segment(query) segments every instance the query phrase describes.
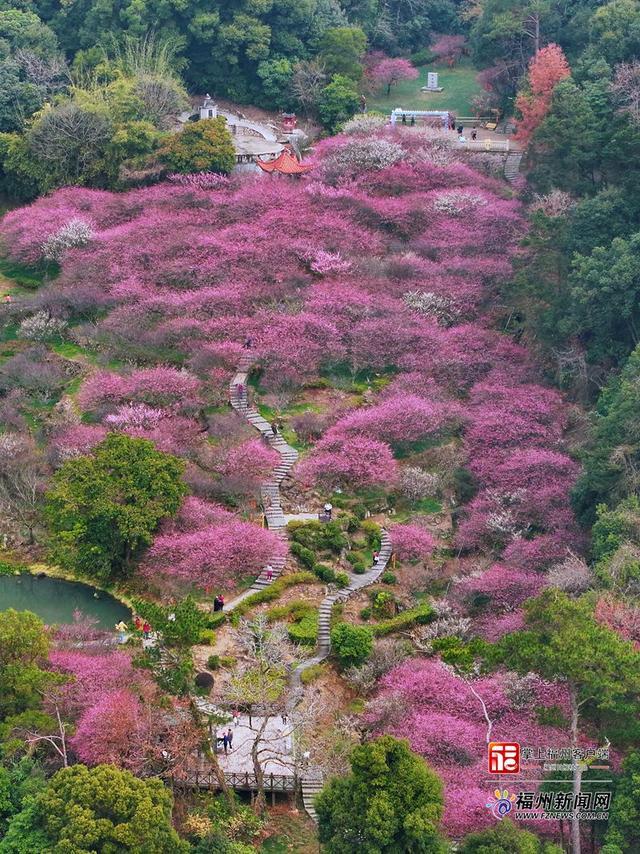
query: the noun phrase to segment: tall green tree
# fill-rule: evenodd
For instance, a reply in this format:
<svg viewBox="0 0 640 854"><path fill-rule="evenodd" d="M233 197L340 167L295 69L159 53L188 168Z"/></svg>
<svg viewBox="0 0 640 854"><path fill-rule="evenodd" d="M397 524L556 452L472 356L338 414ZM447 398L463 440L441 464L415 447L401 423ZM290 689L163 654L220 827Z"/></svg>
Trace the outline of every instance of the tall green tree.
<svg viewBox="0 0 640 854"><path fill-rule="evenodd" d="M320 58L324 64L329 75L341 75L357 82L362 76L363 70L362 61L367 45L366 35L359 27L340 27L327 30L320 41Z"/></svg>
<svg viewBox="0 0 640 854"><path fill-rule="evenodd" d="M104 764L91 769L76 764L55 774L44 790L26 803L22 811L11 819L7 833L0 843L0 854L24 854L28 851L36 852L63 851L68 853L129 851L133 854L161 854L187 852L189 845L180 839L171 824L172 796L161 780L139 780L130 773Z"/></svg>
<svg viewBox="0 0 640 854"><path fill-rule="evenodd" d="M318 104L318 113L323 126L328 130L333 132L337 131L340 125L352 117L358 111L360 100L355 83L348 77L341 75L335 75L331 81L321 92Z"/></svg>
<svg viewBox="0 0 640 854"><path fill-rule="evenodd" d="M372 854L440 854L448 849L438 831L443 809L443 790L441 780L422 758L413 753L405 742L386 735L355 748L351 757L351 773L328 783L316 799L320 840L327 854L351 854L360 850Z"/></svg>
<svg viewBox="0 0 640 854"><path fill-rule="evenodd" d="M597 505L604 504L612 506L637 490L640 467L640 432L638 414L640 410L640 344L632 353L619 376L612 378L600 395L593 419L592 441L584 455L584 470L574 489L574 505L583 523L588 524L594 523Z"/></svg>
<svg viewBox="0 0 640 854"><path fill-rule="evenodd" d="M604 846L601 850L601 854L632 854L640 849L640 753L633 752L624 759L622 767L622 775L617 785L612 803Z"/></svg>
<svg viewBox="0 0 640 854"><path fill-rule="evenodd" d="M51 680L51 673L42 669L49 649L49 639L43 623L35 614L27 611L18 612L12 609L0 612L0 719L16 715L39 706L42 693Z"/></svg>
<svg viewBox="0 0 640 854"><path fill-rule="evenodd" d="M176 513L185 492L185 484L179 479L185 465L174 456L158 451L151 441L111 433L91 454L67 461L54 475L53 484L46 497L46 516L49 524L54 558L67 568L79 573L107 580L128 575L144 547L150 544L153 533L161 520Z"/></svg>
<svg viewBox="0 0 640 854"><path fill-rule="evenodd" d="M532 671L549 680L562 680L569 690L571 746L577 747L581 718L587 718L607 732L621 740L637 737L639 729L629 724L640 708L640 655L614 632L596 622L593 615L593 605L589 599L572 600L565 594L552 588L525 604L525 629L503 637L496 646L497 658L516 671L525 674ZM573 818L571 825L572 853L580 854L580 820ZM572 789L575 796L580 792L582 769L578 763L573 773Z"/></svg>

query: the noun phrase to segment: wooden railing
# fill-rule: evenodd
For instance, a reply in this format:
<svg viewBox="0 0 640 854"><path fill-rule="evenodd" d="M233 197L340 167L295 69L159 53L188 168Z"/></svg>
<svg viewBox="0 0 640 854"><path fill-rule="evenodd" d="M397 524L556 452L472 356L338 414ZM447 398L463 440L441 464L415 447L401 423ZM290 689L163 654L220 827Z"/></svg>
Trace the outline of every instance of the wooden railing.
<svg viewBox="0 0 640 854"><path fill-rule="evenodd" d="M174 779L174 784L178 786L212 789L219 789L219 783L216 774L212 771L195 771ZM259 788L256 775L248 772L224 772L224 778L227 786L235 790L257 791ZM264 791L280 792L295 791L297 787L297 778L293 775L282 775L267 773L264 777Z"/></svg>

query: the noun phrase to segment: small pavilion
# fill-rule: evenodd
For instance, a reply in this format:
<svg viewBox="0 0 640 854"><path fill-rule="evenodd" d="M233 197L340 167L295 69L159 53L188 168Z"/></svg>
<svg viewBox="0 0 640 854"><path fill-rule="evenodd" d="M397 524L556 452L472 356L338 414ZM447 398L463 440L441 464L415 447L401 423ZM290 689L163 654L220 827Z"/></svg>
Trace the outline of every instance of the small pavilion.
<svg viewBox="0 0 640 854"><path fill-rule="evenodd" d="M285 175L294 176L298 176L307 172L312 168L312 164L305 164L301 163L288 145L275 159L268 160L256 159L256 163L262 171L271 174L275 173Z"/></svg>

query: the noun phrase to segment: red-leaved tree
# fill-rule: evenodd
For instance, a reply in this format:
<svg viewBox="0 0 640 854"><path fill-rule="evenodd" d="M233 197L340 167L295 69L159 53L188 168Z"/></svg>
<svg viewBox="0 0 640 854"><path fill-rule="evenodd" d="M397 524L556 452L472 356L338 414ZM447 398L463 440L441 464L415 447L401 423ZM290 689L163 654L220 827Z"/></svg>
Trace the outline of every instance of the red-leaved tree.
<svg viewBox="0 0 640 854"><path fill-rule="evenodd" d="M516 138L524 143L528 142L534 132L548 114L554 89L556 84L570 75L570 69L562 48L555 43L551 43L537 53L530 62L528 76L528 85L529 91L520 93L516 99L516 108L520 111L522 118L518 121Z"/></svg>

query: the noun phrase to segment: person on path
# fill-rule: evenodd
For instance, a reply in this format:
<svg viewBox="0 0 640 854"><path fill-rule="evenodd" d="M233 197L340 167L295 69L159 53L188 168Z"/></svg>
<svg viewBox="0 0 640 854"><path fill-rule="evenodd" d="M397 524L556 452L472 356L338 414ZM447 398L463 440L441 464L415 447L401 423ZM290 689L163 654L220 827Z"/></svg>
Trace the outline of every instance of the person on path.
<svg viewBox="0 0 640 854"><path fill-rule="evenodd" d="M233 718L233 722L234 726L238 726L239 722L239 712L236 708L236 710L234 710L232 714Z"/></svg>
<svg viewBox="0 0 640 854"><path fill-rule="evenodd" d="M477 131L475 128L473 131L472 129L471 137L474 142L477 138Z"/></svg>
<svg viewBox="0 0 640 854"><path fill-rule="evenodd" d="M221 610L220 603L220 598L218 594L214 599L213 602L213 612L217 612Z"/></svg>
<svg viewBox="0 0 640 854"><path fill-rule="evenodd" d="M245 349L251 349L252 345L252 339L251 337L247 337L244 342L243 347Z"/></svg>
<svg viewBox="0 0 640 854"><path fill-rule="evenodd" d="M331 521L333 508L331 503L327 502L324 506L324 511L326 518L327 516L328 521Z"/></svg>
<svg viewBox="0 0 640 854"><path fill-rule="evenodd" d="M244 386L242 383L238 383L236 386L238 397L242 398L244 394Z"/></svg>
<svg viewBox="0 0 640 854"><path fill-rule="evenodd" d="M278 434L278 427L276 421L271 422L271 426L272 434L275 436L279 435Z"/></svg>
<svg viewBox="0 0 640 854"><path fill-rule="evenodd" d="M115 627L119 635L119 643L123 645L126 641L127 624L123 621L118 622Z"/></svg>
<svg viewBox="0 0 640 854"><path fill-rule="evenodd" d="M273 578L273 569L269 564L265 569L266 577L267 581L271 581Z"/></svg>
<svg viewBox="0 0 640 854"><path fill-rule="evenodd" d="M222 611L223 611L225 602L224 603L224 598L222 594L220 594L218 598L219 600L219 610Z"/></svg>
<svg viewBox="0 0 640 854"><path fill-rule="evenodd" d="M281 717L282 719L282 723L286 725L288 720L288 716L287 713L282 713Z"/></svg>
<svg viewBox="0 0 640 854"><path fill-rule="evenodd" d="M378 551L374 551L373 556L373 562L375 566L378 562L379 558L379 553Z"/></svg>
<svg viewBox="0 0 640 854"><path fill-rule="evenodd" d="M225 754L229 753L228 752L228 744L229 746L228 740L228 736L226 732L223 737L223 746Z"/></svg>
<svg viewBox="0 0 640 854"><path fill-rule="evenodd" d="M226 735L227 735L228 746L231 751L232 749L233 733L231 728L228 728Z"/></svg>
<svg viewBox="0 0 640 854"><path fill-rule="evenodd" d="M462 136L464 129L463 125L458 125L457 132L460 137Z"/></svg>
<svg viewBox="0 0 640 854"><path fill-rule="evenodd" d="M137 615L135 615L134 618L134 626L137 631L140 631L142 627L142 622L141 618Z"/></svg>
<svg viewBox="0 0 640 854"><path fill-rule="evenodd" d="M143 635L143 639L148 639L151 631L151 627L149 623L145 621L142 627Z"/></svg>

